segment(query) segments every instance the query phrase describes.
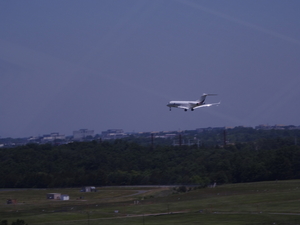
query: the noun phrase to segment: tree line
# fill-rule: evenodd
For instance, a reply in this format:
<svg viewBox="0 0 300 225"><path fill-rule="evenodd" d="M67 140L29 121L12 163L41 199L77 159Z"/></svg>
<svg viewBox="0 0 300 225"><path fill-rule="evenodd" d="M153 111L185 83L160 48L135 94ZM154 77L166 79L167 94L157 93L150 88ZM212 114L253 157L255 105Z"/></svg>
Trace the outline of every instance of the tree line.
<svg viewBox="0 0 300 225"><path fill-rule="evenodd" d="M147 146L132 141L120 139L109 141L76 142L60 146L31 144L14 148L0 149L0 156L1 166L0 173L0 188L43 188L66 187L77 187L89 185L97 186L112 185L152 185L191 184L205 186L215 182L219 184L227 183L249 182L282 179L300 179L300 148L288 137L277 138L264 138L254 141L233 144L221 147L217 145L209 146L179 146L163 145Z"/></svg>
<svg viewBox="0 0 300 225"><path fill-rule="evenodd" d="M11 225L29 225L23 220L17 219L17 220L12 222ZM0 225L8 225L8 221L6 220L1 220L0 223Z"/></svg>

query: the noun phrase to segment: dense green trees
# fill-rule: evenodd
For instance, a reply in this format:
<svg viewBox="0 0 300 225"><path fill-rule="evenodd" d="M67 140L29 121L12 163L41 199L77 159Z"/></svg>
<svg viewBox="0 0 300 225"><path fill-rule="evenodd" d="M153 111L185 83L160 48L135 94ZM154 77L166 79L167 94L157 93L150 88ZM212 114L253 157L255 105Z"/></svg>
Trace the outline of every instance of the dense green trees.
<svg viewBox="0 0 300 225"><path fill-rule="evenodd" d="M11 223L11 225L27 225L27 222L26 224L24 220L17 219L17 220ZM0 223L0 225L8 225L8 221L6 220L1 220Z"/></svg>
<svg viewBox="0 0 300 225"><path fill-rule="evenodd" d="M0 150L1 167L0 172L0 188L18 188L33 187L37 188L52 187L77 187L87 185L101 186L106 185L141 185L170 184L190 184L205 185L212 183L246 182L281 179L300 179L300 147L293 144L289 138L264 138L246 143L240 143L233 145L229 145L225 148L216 147L180 146L171 146L163 145L152 147L120 139L113 142L76 142L59 146L31 144L14 148Z"/></svg>

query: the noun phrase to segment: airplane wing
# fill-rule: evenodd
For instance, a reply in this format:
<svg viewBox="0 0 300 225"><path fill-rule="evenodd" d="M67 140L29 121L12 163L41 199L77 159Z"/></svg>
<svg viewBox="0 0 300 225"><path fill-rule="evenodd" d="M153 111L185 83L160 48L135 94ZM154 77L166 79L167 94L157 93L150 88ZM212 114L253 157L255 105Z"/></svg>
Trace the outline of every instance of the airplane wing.
<svg viewBox="0 0 300 225"><path fill-rule="evenodd" d="M198 106L194 107L193 109L201 108L204 107L209 107L215 105L219 105L221 102L217 103L205 104Z"/></svg>

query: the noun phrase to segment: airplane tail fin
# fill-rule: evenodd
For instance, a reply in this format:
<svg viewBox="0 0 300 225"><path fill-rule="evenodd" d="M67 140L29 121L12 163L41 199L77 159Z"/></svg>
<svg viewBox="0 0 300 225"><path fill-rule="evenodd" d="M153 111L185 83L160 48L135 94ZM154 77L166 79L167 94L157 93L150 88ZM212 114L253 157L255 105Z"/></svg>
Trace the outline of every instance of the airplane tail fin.
<svg viewBox="0 0 300 225"><path fill-rule="evenodd" d="M218 94L209 94L203 93L203 94L199 100L198 101L202 104L203 104L207 96L215 96Z"/></svg>

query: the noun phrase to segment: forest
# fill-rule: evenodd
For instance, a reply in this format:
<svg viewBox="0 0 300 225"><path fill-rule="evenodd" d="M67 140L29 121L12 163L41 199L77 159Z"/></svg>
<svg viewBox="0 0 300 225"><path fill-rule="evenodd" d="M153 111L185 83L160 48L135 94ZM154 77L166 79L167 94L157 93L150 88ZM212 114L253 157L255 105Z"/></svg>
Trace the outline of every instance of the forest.
<svg viewBox="0 0 300 225"><path fill-rule="evenodd" d="M231 140L236 141L224 146L216 144L206 145L184 145L180 146L166 145L146 145L132 139L118 139L111 141L101 141L75 142L58 146L49 144L30 144L13 148L0 148L0 159L1 163L0 176L0 188L43 188L66 187L79 187L89 185L95 186L118 185L162 185L185 184L196 185L204 187L215 182L218 184L262 181L273 180L300 179L300 148L292 135L264 135L260 134L253 138L248 135L241 140L237 133L236 135L231 134Z"/></svg>

